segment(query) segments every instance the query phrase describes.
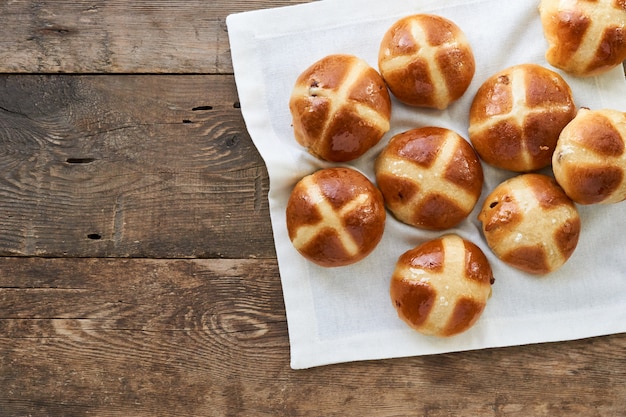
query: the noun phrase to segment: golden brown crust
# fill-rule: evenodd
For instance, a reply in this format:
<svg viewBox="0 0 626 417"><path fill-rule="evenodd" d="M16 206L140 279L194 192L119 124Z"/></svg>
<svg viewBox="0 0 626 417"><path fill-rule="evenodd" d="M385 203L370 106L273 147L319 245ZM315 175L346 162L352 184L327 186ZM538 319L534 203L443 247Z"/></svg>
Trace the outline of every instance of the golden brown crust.
<svg viewBox="0 0 626 417"><path fill-rule="evenodd" d="M300 180L293 189L287 205L286 218L288 234L295 248L305 257L318 265L326 267L345 266L359 261L372 252L382 238L386 216L382 194L365 176L350 168L337 167L320 170Z"/></svg>
<svg viewBox="0 0 626 417"><path fill-rule="evenodd" d="M553 171L556 179L569 197L579 204L616 203L626 200L626 113L609 109L593 110L581 109L574 120L568 124L561 134L553 158Z"/></svg>
<svg viewBox="0 0 626 417"><path fill-rule="evenodd" d="M470 111L469 138L477 152L485 162L500 168L517 172L526 172L538 170L549 165L561 130L575 117L576 109L570 88L563 78L553 71L535 64L523 64L508 68L493 75L482 84L475 95Z"/></svg>
<svg viewBox="0 0 626 417"><path fill-rule="evenodd" d="M478 218L482 225L483 232L489 246L500 259L514 267L533 274L547 274L560 268L572 255L577 245L581 227L580 217L575 205L553 179L545 175L535 174L523 174L505 181L496 187L485 200Z"/></svg>
<svg viewBox="0 0 626 417"><path fill-rule="evenodd" d="M421 244L401 255L398 260L390 284L390 297L399 317L412 328L424 334L445 337L464 332L474 325L482 313L491 294L491 285L494 280L491 267L483 252L474 244L455 235L450 234Z"/></svg>
<svg viewBox="0 0 626 417"><path fill-rule="evenodd" d="M621 64L626 58L626 2L622 0L608 1L574 0L569 1L553 0L542 0L539 7L544 33L549 45L546 54L546 58L551 65L578 76L589 76L601 74Z"/></svg>
<svg viewBox="0 0 626 417"><path fill-rule="evenodd" d="M455 226L469 215L476 203L482 190L483 174L479 159L469 143L453 131L437 127L423 127L398 134L392 138L387 146L377 158L375 168L377 183L385 199L385 203L394 216L404 223L425 229L442 230Z"/></svg>
<svg viewBox="0 0 626 417"><path fill-rule="evenodd" d="M338 54L324 57L305 70L297 79L290 98L289 106L296 140L312 154L322 159L334 162L345 162L353 160L361 156L377 143L388 130L391 113L391 102L388 90L380 74L361 59L355 56Z"/></svg>
<svg viewBox="0 0 626 417"><path fill-rule="evenodd" d="M456 24L440 16L421 14L404 17L394 23L385 34L381 42L378 61L379 70L393 94L403 103L414 106L444 109L464 94L472 80L475 70L475 63L472 50L464 34Z"/></svg>

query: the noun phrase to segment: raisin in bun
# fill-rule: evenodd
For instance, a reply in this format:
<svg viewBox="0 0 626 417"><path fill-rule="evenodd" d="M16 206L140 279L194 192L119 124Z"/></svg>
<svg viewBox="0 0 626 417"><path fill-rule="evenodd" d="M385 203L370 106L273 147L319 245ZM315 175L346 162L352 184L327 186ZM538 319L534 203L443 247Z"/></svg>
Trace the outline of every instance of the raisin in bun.
<svg viewBox="0 0 626 417"><path fill-rule="evenodd" d="M346 162L358 158L378 142L390 128L391 102L388 90L380 74L363 60L355 56L338 54L324 57L305 70L297 79L290 97L289 107L291 112L295 139L312 154L321 159L333 162Z"/></svg>
<svg viewBox="0 0 626 417"><path fill-rule="evenodd" d="M621 64L626 58L626 2L622 0L607 1L585 0L541 0L539 8L544 34L548 44L546 59L552 65L576 76L589 76L601 74Z"/></svg>
<svg viewBox="0 0 626 417"><path fill-rule="evenodd" d="M379 69L389 88L397 99L406 104L413 106L443 109L462 96L470 84L475 72L475 61L471 47L461 29L453 22L440 16L424 14L417 14L400 19L389 28L381 41L378 61Z"/></svg>
<svg viewBox="0 0 626 417"><path fill-rule="evenodd" d="M286 209L286 220L289 237L295 247L304 257L321 266L328 267L345 266L359 261L372 252L382 238L386 216L383 199L379 190L362 174L351 168L337 167L320 170L301 179L292 190Z"/></svg>
<svg viewBox="0 0 626 417"><path fill-rule="evenodd" d="M406 252L399 257L391 280L390 295L399 317L412 328L424 334L445 337L455 335L465 331L474 325L481 315L491 294L491 285L494 281L492 270L488 261L481 249L473 243L453 234L449 234L422 244Z"/></svg>
<svg viewBox="0 0 626 417"><path fill-rule="evenodd" d="M469 143L454 131L437 127L424 127L407 131L394 136L376 160L375 169L377 183L384 197L386 206L398 220L410 225L425 229L441 230L453 227L466 218L474 207L482 191L483 179L483 171L478 157Z"/></svg>
<svg viewBox="0 0 626 417"><path fill-rule="evenodd" d="M537 170L549 166L560 133L567 123L575 117L576 110L570 87L560 75L544 67L534 64L521 64L509 68L495 74L483 83L477 92L470 109L469 137L477 152L485 162L497 167L516 172L525 172Z"/></svg>
<svg viewBox="0 0 626 417"><path fill-rule="evenodd" d="M575 205L552 178L542 174L524 174L512 178L498 185L486 199L478 216L486 241L496 256L506 263L521 270L534 274L543 275L559 269L570 257L577 246L581 225L579 214Z"/></svg>
<svg viewBox="0 0 626 417"><path fill-rule="evenodd" d="M569 197L579 204L614 203L626 200L626 113L612 109L592 110L582 108L578 113L574 120L569 123L561 133L553 158L553 171L556 179Z"/></svg>

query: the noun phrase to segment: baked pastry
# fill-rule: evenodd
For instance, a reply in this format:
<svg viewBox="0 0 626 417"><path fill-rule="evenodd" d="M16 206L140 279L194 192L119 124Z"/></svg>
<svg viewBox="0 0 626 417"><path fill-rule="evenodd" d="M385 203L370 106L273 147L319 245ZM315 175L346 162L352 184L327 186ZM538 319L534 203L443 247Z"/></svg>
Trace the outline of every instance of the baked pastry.
<svg viewBox="0 0 626 417"><path fill-rule="evenodd" d="M399 257L390 283L390 295L399 317L412 328L424 334L445 337L455 335L465 331L474 325L481 315L491 294L491 289L494 279L490 264L481 249L473 243L453 234L449 234L422 244L406 252Z"/></svg>
<svg viewBox="0 0 626 417"><path fill-rule="evenodd" d="M367 177L352 168L336 167L319 170L301 179L292 190L286 209L286 223L289 237L295 247L304 257L321 266L328 267L346 266L361 260L371 253L380 241L384 230L386 215L383 198L380 192Z"/></svg>
<svg viewBox="0 0 626 417"><path fill-rule="evenodd" d="M626 200L626 113L612 109L592 110L584 108L578 111L578 115L565 127L560 136L553 158L553 170L556 180L570 198L579 204L614 203Z"/></svg>
<svg viewBox="0 0 626 417"><path fill-rule="evenodd" d="M539 8L544 34L548 44L546 59L552 65L576 76L589 76L601 74L621 64L626 58L626 2L622 0L608 1L586 0L541 0Z"/></svg>
<svg viewBox="0 0 626 417"><path fill-rule="evenodd" d="M379 73L362 59L352 55L337 54L324 57L305 70L297 79L291 94L289 103L295 138L297 142L318 158L333 162L345 162L353 160L361 156L379 141L390 128L391 102L387 87Z"/></svg>
<svg viewBox="0 0 626 417"><path fill-rule="evenodd" d="M495 74L483 83L477 92L470 109L469 138L478 153L487 163L500 168L517 172L526 172L533 171L549 166L560 133L564 126L575 117L576 109L570 87L560 75L544 67L534 64L521 64L509 68Z"/></svg>
<svg viewBox="0 0 626 417"><path fill-rule="evenodd" d="M424 14L417 14L400 19L389 28L381 41L378 60L379 71L395 97L403 103L413 106L443 109L462 96L470 85L475 71L475 62L471 46L461 29L453 22L440 16Z"/></svg>
<svg viewBox="0 0 626 417"><path fill-rule="evenodd" d="M478 218L482 223L482 229L488 245L499 259L516 268L534 274L547 274L560 268L570 257L577 246L581 225L579 214L575 205L552 178L541 174L524 174L512 178L498 185L485 200Z"/></svg>
<svg viewBox="0 0 626 417"><path fill-rule="evenodd" d="M404 132L394 136L376 160L375 169L377 184L384 197L386 206L398 220L416 227L433 230L441 230L453 227L467 217L474 207L482 191L483 179L482 167L478 157L469 143L454 131L438 127L423 127Z"/></svg>

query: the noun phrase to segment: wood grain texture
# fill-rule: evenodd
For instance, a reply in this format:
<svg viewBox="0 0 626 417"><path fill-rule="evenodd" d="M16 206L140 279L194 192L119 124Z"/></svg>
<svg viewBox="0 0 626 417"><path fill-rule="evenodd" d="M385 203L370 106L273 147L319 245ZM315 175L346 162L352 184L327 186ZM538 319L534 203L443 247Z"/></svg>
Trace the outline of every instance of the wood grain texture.
<svg viewBox="0 0 626 417"><path fill-rule="evenodd" d="M275 257L267 198L269 184L265 166L245 129L232 76L100 76L0 75L0 251L0 255L39 256L123 256L169 258L194 257Z"/></svg>
<svg viewBox="0 0 626 417"><path fill-rule="evenodd" d="M24 259L0 257L0 411L7 416L117 416L122 415L145 416L409 416L621 416L626 407L625 367L626 334L571 342L379 361L342 364L298 371L290 371L287 326L275 260Z"/></svg>
<svg viewBox="0 0 626 417"><path fill-rule="evenodd" d="M201 0L143 0L130 2L125 0L51 0L37 1L16 0L0 2L0 15L3 21L12 23L0 25L0 72L25 73L198 73L206 74L232 73L232 65L225 21L228 14L251 10L292 5L307 2L303 0L230 1L227 5L221 2Z"/></svg>

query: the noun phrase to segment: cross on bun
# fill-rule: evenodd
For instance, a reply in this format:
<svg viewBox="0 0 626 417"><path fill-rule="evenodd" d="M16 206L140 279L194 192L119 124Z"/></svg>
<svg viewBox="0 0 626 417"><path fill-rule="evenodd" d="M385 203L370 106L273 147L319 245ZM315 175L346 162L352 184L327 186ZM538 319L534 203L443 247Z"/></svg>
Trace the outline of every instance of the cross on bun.
<svg viewBox="0 0 626 417"><path fill-rule="evenodd" d="M551 65L577 76L589 76L601 74L621 64L626 58L626 2L622 0L541 0L539 8L544 34L548 44L546 59Z"/></svg>
<svg viewBox="0 0 626 417"><path fill-rule="evenodd" d="M575 205L552 178L541 174L524 174L512 178L498 185L486 199L478 218L482 223L482 229L488 244L497 257L506 263L521 270L534 274L546 274L560 268L570 257L577 246L581 225L579 214Z"/></svg>
<svg viewBox="0 0 626 417"><path fill-rule="evenodd" d="M560 75L544 67L534 64L520 64L496 73L483 83L477 92L470 109L469 130L469 138L478 153L485 162L500 168L517 172L525 172L537 170L549 166L560 133L567 123L575 117L576 109L570 87Z"/></svg>
<svg viewBox="0 0 626 417"><path fill-rule="evenodd" d="M426 229L441 230L455 226L469 215L481 194L483 182L483 172L479 159L470 144L458 134L448 129L436 127L423 127L404 132L394 136L376 160L375 169L377 184L384 197L387 207L397 219L407 224Z"/></svg>
<svg viewBox="0 0 626 417"><path fill-rule="evenodd" d="M494 281L491 266L481 249L471 242L453 234L449 234L422 244L406 252L399 257L390 283L390 295L399 317L412 328L424 334L445 337L455 335L465 331L474 325L481 315L491 294L491 286Z"/></svg>
<svg viewBox="0 0 626 417"><path fill-rule="evenodd" d="M403 103L413 106L444 109L463 95L470 84L475 72L475 61L471 47L462 30L453 22L440 16L424 14L417 14L400 19L389 28L381 42L378 61L379 70L394 96Z"/></svg>
<svg viewBox="0 0 626 417"><path fill-rule="evenodd" d="M626 113L612 109L592 110L584 108L578 111L578 115L565 127L560 136L553 158L553 171L557 181L571 199L580 204L615 203L626 200Z"/></svg>
<svg viewBox="0 0 626 417"><path fill-rule="evenodd" d="M295 139L312 154L321 159L333 162L345 162L353 160L361 156L379 141L390 128L391 102L387 87L379 73L362 59L352 55L337 54L324 57L305 70L297 79L290 97L289 107L291 113Z"/></svg>
<svg viewBox="0 0 626 417"><path fill-rule="evenodd" d="M382 195L369 179L354 169L342 167L334 167L320 170L301 179L292 190L286 209L286 220L289 237L295 247L304 257L321 266L332 267L349 265L359 261L372 252L382 238L385 224L386 214Z"/></svg>

